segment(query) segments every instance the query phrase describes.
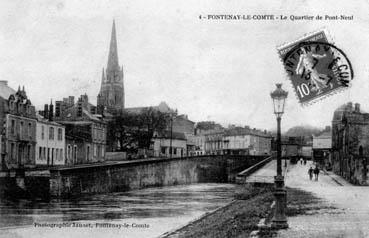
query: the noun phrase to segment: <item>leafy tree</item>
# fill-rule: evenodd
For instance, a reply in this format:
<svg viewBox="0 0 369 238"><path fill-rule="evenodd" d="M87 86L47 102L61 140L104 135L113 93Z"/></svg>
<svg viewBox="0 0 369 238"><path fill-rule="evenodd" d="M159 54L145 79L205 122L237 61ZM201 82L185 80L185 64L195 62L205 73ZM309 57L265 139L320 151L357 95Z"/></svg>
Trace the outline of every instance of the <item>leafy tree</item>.
<svg viewBox="0 0 369 238"><path fill-rule="evenodd" d="M130 113L126 111L122 111L116 114L114 118L108 124L108 143L110 147L113 151L124 151L137 152L137 149L140 148L149 149L154 132L158 132L159 133L165 130L168 126L170 121L171 115L166 113L163 113L151 107L143 109L140 113Z"/></svg>

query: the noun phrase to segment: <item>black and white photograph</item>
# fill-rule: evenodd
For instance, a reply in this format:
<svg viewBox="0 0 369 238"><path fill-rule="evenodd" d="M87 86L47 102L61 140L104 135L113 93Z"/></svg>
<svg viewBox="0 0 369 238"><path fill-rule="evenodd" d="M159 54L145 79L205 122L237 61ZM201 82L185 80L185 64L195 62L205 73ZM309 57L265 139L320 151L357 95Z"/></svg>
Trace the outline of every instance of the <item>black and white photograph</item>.
<svg viewBox="0 0 369 238"><path fill-rule="evenodd" d="M107 0L1 0L0 9L0 238L97 238L101 237L139 238L369 238L369 60L369 0L326 0Z"/></svg>

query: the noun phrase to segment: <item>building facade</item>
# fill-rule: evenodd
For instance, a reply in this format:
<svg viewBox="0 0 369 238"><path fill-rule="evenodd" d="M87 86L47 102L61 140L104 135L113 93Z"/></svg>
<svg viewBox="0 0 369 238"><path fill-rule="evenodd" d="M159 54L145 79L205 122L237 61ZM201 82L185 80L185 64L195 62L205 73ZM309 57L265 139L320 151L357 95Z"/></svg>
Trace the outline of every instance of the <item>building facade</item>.
<svg viewBox="0 0 369 238"><path fill-rule="evenodd" d="M152 141L152 148L154 152L154 156L157 157L165 157L169 158L170 157L172 158L183 157L187 156L187 139L184 133L176 132L165 131L160 133L155 133L153 138Z"/></svg>
<svg viewBox="0 0 369 238"><path fill-rule="evenodd" d="M216 155L223 154L224 146L223 138L224 136L224 130L222 129L220 130L212 130L208 132L204 132L205 140L205 153L208 155Z"/></svg>
<svg viewBox="0 0 369 238"><path fill-rule="evenodd" d="M319 163L326 168L330 169L332 163L331 159L332 139L332 134L330 129L329 131L325 131L318 135L314 136L313 137L313 148L312 146L313 154L313 160Z"/></svg>
<svg viewBox="0 0 369 238"><path fill-rule="evenodd" d="M360 104L357 103L354 105L350 102L336 109L333 116L332 125L332 156L333 170L335 173L340 175L352 183L363 185L368 185L367 167L369 155L369 113L361 112L360 108Z"/></svg>
<svg viewBox="0 0 369 238"><path fill-rule="evenodd" d="M224 149L225 153L230 154L234 154L257 155L271 155L271 146L272 136L265 131L255 130L257 129L251 129L247 127L243 128L241 127L237 127L227 130L225 133L223 140Z"/></svg>
<svg viewBox="0 0 369 238"><path fill-rule="evenodd" d="M199 156L204 155L206 154L205 147L205 136L203 135L195 135L193 138L195 146L194 155Z"/></svg>
<svg viewBox="0 0 369 238"><path fill-rule="evenodd" d="M80 96L74 104L74 97L69 97L57 102L55 113L54 121L64 126L65 128L65 160L67 165L100 162L105 160L107 124L103 119L101 115L97 114L96 107L90 103L86 94ZM50 113L53 114L53 108L51 107L47 108L45 104L44 114Z"/></svg>
<svg viewBox="0 0 369 238"><path fill-rule="evenodd" d="M110 44L108 60L107 67L105 71L103 67L102 74L100 91L97 97L97 109L99 114L106 112L113 114L118 111L123 110L125 101L123 77L123 65L122 67L119 65L116 34L115 22L113 22Z"/></svg>
<svg viewBox="0 0 369 238"><path fill-rule="evenodd" d="M65 128L60 124L47 120L39 115L36 125L36 138L35 163L37 165L53 166L58 165L66 165L65 154Z"/></svg>
<svg viewBox="0 0 369 238"><path fill-rule="evenodd" d="M18 88L18 91L13 90L8 86L6 81L0 81L0 117L2 124L1 137L1 153L2 157L1 161L2 165L2 170L17 168L35 167L35 162L36 131L36 116L35 109L31 102L28 98L24 89Z"/></svg>

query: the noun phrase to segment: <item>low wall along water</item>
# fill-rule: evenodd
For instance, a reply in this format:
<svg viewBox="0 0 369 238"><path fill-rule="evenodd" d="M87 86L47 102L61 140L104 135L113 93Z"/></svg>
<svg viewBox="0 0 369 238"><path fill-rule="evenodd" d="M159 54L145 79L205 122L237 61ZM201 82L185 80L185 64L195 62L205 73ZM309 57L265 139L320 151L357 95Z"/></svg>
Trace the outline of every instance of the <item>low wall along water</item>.
<svg viewBox="0 0 369 238"><path fill-rule="evenodd" d="M166 159L149 159L129 161L112 162L108 164L103 164L83 165L67 168L56 168L46 171L34 171L25 175L24 180L24 184L27 194L34 196L70 197L85 194L116 192L121 192L131 190L157 186L165 186L196 183L206 183L213 182L217 183L234 182L237 174L243 170L261 161L267 157L263 156L235 156L220 155L216 156L206 156Z"/></svg>

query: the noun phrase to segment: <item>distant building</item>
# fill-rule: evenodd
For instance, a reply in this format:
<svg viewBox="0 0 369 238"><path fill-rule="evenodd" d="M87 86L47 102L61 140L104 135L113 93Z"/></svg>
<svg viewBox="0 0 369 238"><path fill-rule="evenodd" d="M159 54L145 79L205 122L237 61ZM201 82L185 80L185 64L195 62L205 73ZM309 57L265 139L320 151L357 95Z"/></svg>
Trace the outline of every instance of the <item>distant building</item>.
<svg viewBox="0 0 369 238"><path fill-rule="evenodd" d="M298 137L287 137L283 136L281 139L281 156L284 157L295 157L300 155L299 152L299 151L301 147L301 143ZM275 143L276 143L275 139L274 142Z"/></svg>
<svg viewBox="0 0 369 238"><path fill-rule="evenodd" d="M21 90L19 86L18 91L16 91L8 86L6 81L0 81L0 118L2 127L1 130L1 156L2 170L16 168L35 167L35 161L36 131L36 116L35 109L31 102L27 96L24 88Z"/></svg>
<svg viewBox="0 0 369 238"><path fill-rule="evenodd" d="M36 165L44 165L48 166L61 165L66 165L65 154L65 130L64 126L53 121L50 121L39 115L38 118L36 130L36 139L35 162Z"/></svg>
<svg viewBox="0 0 369 238"><path fill-rule="evenodd" d="M364 185L368 184L367 167L369 155L369 113L361 112L360 108L360 104L357 103L354 105L350 102L343 105L336 109L333 116L332 125L332 155L333 171L342 176L349 181L355 184L360 184Z"/></svg>
<svg viewBox="0 0 369 238"><path fill-rule="evenodd" d="M168 130L172 129L173 132L182 133L185 135L186 141L186 151L185 155L187 156L191 156L195 155L195 153L196 147L194 134L195 130L195 124L193 121L189 120L187 115L176 115L178 116L174 116L172 121L172 125L169 125L168 126ZM173 126L170 129L169 127Z"/></svg>
<svg viewBox="0 0 369 238"><path fill-rule="evenodd" d="M332 139L332 133L329 127L328 130L324 131L318 135L314 136L313 137L313 148L312 146L313 154L313 158L314 160L322 165L326 166L327 168L331 168L332 161L331 160Z"/></svg>
<svg viewBox="0 0 369 238"><path fill-rule="evenodd" d="M207 132L203 132L203 134L205 137L205 153L208 155L216 155L223 154L224 146L223 138L224 134L224 129L219 129L221 130L211 130Z"/></svg>
<svg viewBox="0 0 369 238"><path fill-rule="evenodd" d="M152 142L152 148L154 152L154 156L157 157L170 157L174 158L179 157L183 157L187 156L187 139L184 133L177 132L163 131L165 132L158 133L156 132L153 137Z"/></svg>
<svg viewBox="0 0 369 238"><path fill-rule="evenodd" d="M116 34L115 22L113 21L109 52L108 61L106 71L103 67L102 73L101 86L100 91L97 97L97 109L99 114L103 114L105 112L112 114L124 109L125 97L124 93L123 70L123 65L122 67L119 65Z"/></svg>
<svg viewBox="0 0 369 238"><path fill-rule="evenodd" d="M195 147L194 152L193 150L194 155L198 156L207 154L206 153L205 148L205 135L201 135L202 134L198 135L194 135L192 139L194 141Z"/></svg>
<svg viewBox="0 0 369 238"><path fill-rule="evenodd" d="M105 160L107 124L103 119L101 115L96 114L96 107L89 102L87 94L80 96L76 102L74 102L74 97L71 96L60 101L56 102L55 114L54 121L64 126L65 128L65 154L66 164L70 165L77 164L98 162ZM44 117L53 113L53 108L45 106L45 110L41 112Z"/></svg>
<svg viewBox="0 0 369 238"><path fill-rule="evenodd" d="M265 131L262 131L254 129L237 127L230 129L226 130L223 139L223 144L224 148L223 149L226 154L237 154L258 155L271 155L271 146L272 136Z"/></svg>
<svg viewBox="0 0 369 238"><path fill-rule="evenodd" d="M160 104L156 106L152 106L138 107L125 108L124 111L129 112L127 113L138 114L142 113L146 110L152 109L158 111L162 113L175 114L176 114L176 111L172 109L168 106L166 102L160 102Z"/></svg>

